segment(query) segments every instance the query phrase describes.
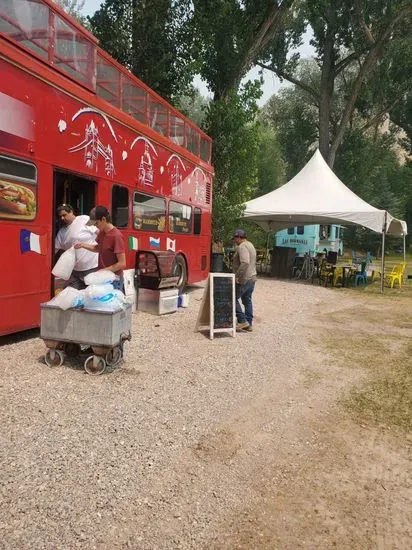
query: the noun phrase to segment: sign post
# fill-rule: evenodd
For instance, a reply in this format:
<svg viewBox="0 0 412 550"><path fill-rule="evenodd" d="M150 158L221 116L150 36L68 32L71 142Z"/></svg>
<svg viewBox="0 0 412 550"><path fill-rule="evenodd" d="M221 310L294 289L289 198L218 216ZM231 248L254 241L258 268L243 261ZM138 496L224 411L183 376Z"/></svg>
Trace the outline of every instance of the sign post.
<svg viewBox="0 0 412 550"><path fill-rule="evenodd" d="M215 333L228 333L235 337L236 333L236 303L235 280L234 274L220 273L209 273L209 275L203 296L194 332L208 330L210 335L210 339L213 339Z"/></svg>

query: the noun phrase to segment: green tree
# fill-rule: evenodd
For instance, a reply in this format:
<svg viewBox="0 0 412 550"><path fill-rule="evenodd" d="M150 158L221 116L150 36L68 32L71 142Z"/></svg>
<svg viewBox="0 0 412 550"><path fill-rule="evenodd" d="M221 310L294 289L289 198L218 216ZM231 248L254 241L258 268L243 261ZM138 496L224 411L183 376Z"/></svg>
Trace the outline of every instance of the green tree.
<svg viewBox="0 0 412 550"><path fill-rule="evenodd" d="M335 170L338 176L346 185L362 198L377 208L387 210L396 217L404 219L406 211L406 188L402 185L404 170L394 149L396 142L394 136L389 133L375 136L366 134L358 130L354 130L347 135L335 164ZM345 243L349 246L366 250L372 250L377 254L382 238L377 234L360 227L346 229L344 237ZM388 238L388 247L399 246L399 239Z"/></svg>
<svg viewBox="0 0 412 550"><path fill-rule="evenodd" d="M377 0L366 2L359 0L307 0L299 5L300 9L296 11L297 19L312 26L314 37L312 42L316 50L316 59L320 74L320 81L315 86L299 79L296 73L298 55L290 57L280 56L274 42L272 51L268 50L259 65L264 68L274 71L279 77L299 86L306 91L318 107L319 115L319 147L324 157L332 168L338 150L350 125L362 88L375 69L389 59L384 54L388 49L397 50L394 44L405 38L405 29L410 29L412 6L409 0ZM347 92L336 123L332 125L332 115L335 89L338 78L345 78Z"/></svg>
<svg viewBox="0 0 412 550"><path fill-rule="evenodd" d="M165 99L172 100L186 92L190 86L197 68L192 53L194 49L194 38L191 6L189 0L105 0L101 7L89 20L92 31L100 41L100 46Z"/></svg>
<svg viewBox="0 0 412 550"><path fill-rule="evenodd" d="M214 141L212 160L215 170L213 210L213 235L216 240L221 240L232 232L243 210L243 203L254 195L258 184L258 156L260 136L256 117L258 109L256 102L260 94L260 82L249 82L242 86L242 80L274 39L281 42L288 17L296 1L292 0L210 0L193 0L193 18L198 56L200 60L199 73L208 86L213 96L205 122L205 128Z"/></svg>
<svg viewBox="0 0 412 550"><path fill-rule="evenodd" d="M257 161L257 186L253 194L256 197L266 194L283 185L286 181L286 165L283 156L282 149L277 132L268 124L261 120L258 128L259 136L259 145Z"/></svg>
<svg viewBox="0 0 412 550"><path fill-rule="evenodd" d="M189 89L189 93L186 93L176 99L176 105L178 109L200 127L204 125L206 119L209 100L203 97L197 88L193 88L193 90Z"/></svg>
<svg viewBox="0 0 412 550"><path fill-rule="evenodd" d="M240 88L239 92L232 91L222 100L210 102L206 129L214 140L213 151L213 162L216 175L213 190L213 236L216 241L225 241L232 233L243 211L243 203L251 197L257 186L257 163L259 147L259 134L256 116L258 110L256 100L260 93L259 85L250 83Z"/></svg>
<svg viewBox="0 0 412 550"><path fill-rule="evenodd" d="M83 25L87 24L86 18L81 14L85 4L85 0L53 0L69 14L76 19Z"/></svg>
<svg viewBox="0 0 412 550"><path fill-rule="evenodd" d="M316 105L309 101L305 90L295 86L281 89L278 94L271 97L262 110L262 116L266 123L272 127L277 135L286 165L286 175L289 180L295 176L308 160L313 152L313 144L318 140L318 111ZM313 64L305 61L302 65L302 72L298 73L302 81L307 78L309 73L312 81L317 76L308 70L308 66Z"/></svg>

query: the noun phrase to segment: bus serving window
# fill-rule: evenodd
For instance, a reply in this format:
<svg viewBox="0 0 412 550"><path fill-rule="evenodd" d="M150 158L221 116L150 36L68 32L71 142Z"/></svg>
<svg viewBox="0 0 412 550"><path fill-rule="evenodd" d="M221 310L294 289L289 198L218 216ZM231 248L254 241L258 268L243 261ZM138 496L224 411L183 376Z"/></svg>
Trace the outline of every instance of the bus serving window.
<svg viewBox="0 0 412 550"><path fill-rule="evenodd" d="M37 205L36 197L37 191L37 173L36 168L33 164L14 159L8 157L0 156L0 218L7 219L13 219L23 221L27 221L35 219L36 215Z"/></svg>
<svg viewBox="0 0 412 550"><path fill-rule="evenodd" d="M169 205L169 231L172 233L183 233L188 234L192 232L192 209L190 206L179 203L170 200Z"/></svg>
<svg viewBox="0 0 412 550"><path fill-rule="evenodd" d="M133 198L133 225L134 229L155 232L162 232L165 230L166 208L166 203L165 199L137 192L135 192Z"/></svg>
<svg viewBox="0 0 412 550"><path fill-rule="evenodd" d="M196 208L195 206L194 211L194 234L196 235L200 235L201 233L201 216L202 212L200 208Z"/></svg>
<svg viewBox="0 0 412 550"><path fill-rule="evenodd" d="M112 215L113 225L119 228L123 228L128 226L128 201L129 203L128 189L125 187L114 185L112 189Z"/></svg>

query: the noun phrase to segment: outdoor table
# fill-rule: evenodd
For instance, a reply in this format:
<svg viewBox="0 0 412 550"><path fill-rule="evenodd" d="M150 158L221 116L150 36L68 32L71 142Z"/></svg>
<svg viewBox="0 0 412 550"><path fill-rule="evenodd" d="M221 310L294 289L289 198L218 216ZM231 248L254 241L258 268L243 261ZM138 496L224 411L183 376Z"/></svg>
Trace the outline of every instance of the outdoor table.
<svg viewBox="0 0 412 550"><path fill-rule="evenodd" d="M350 276L350 272L353 271L357 271L359 267L355 264L349 263L346 264L339 264L335 267L339 267L342 268L342 287L346 287L347 285L346 283Z"/></svg>

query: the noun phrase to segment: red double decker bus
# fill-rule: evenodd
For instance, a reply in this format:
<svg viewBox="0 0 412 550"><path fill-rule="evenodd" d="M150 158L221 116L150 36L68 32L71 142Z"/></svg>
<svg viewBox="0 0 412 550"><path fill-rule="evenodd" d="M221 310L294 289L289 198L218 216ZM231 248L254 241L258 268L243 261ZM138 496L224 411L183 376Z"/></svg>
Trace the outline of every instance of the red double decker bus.
<svg viewBox="0 0 412 550"><path fill-rule="evenodd" d="M96 203L106 205L111 212L114 225L123 231L127 245L127 266L134 269L136 250L172 250L175 254L180 286L205 279L209 270L212 190L211 141L207 135L98 47L96 39L50 0L0 0L0 230L2 249L0 273L0 335L38 326L40 314L39 304L49 299L53 292L52 269L54 254L54 238L58 227L55 214L57 205L64 203L72 204L77 214L87 214Z"/></svg>

